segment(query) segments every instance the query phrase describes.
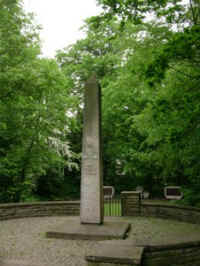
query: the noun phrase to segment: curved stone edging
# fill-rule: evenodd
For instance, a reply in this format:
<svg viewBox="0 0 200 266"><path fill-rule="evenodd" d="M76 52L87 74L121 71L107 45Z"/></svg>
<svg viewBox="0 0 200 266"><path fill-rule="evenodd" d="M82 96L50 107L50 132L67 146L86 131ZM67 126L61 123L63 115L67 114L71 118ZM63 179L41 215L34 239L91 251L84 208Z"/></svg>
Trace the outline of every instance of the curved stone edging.
<svg viewBox="0 0 200 266"><path fill-rule="evenodd" d="M144 247L144 251L142 263L142 266L155 266L159 265L166 266L199 266L200 264L200 241L195 241L191 242L187 242L183 243L173 244L154 246L153 245Z"/></svg>
<svg viewBox="0 0 200 266"><path fill-rule="evenodd" d="M200 241L195 241L193 242L188 242L175 244L163 245L145 245L143 257L141 265L146 266L169 266L200 266ZM51 202L18 203L0 204L0 220L1 220L30 217L44 216L75 215L79 215L80 211L80 201L53 201ZM140 206L141 214L143 216L150 216L170 219L193 223L200 224L200 209L198 208L172 205L142 202ZM139 215L134 212L134 206L129 205L130 209L131 216Z"/></svg>
<svg viewBox="0 0 200 266"><path fill-rule="evenodd" d="M29 217L44 216L48 216L67 215L71 216L80 214L80 201L50 201L48 202L42 202L22 203L18 203L0 204L0 220ZM160 218L169 219L197 224L200 224L200 210L199 208L174 205L166 204L148 203L142 202L140 208L140 215ZM135 206L131 206L129 201L129 203L126 207L128 210L129 216L138 216L138 212L135 212Z"/></svg>
<svg viewBox="0 0 200 266"><path fill-rule="evenodd" d="M140 215L148 217L152 217L168 219L196 224L200 224L200 208L193 207L168 204L156 203L141 201L141 193L137 191L125 191L121 193L122 201L122 212L123 216L136 216Z"/></svg>
<svg viewBox="0 0 200 266"><path fill-rule="evenodd" d="M22 203L18 203L0 204L0 220L12 219L19 218L31 217L46 216L52 216L67 215L71 216L75 215L79 215L80 211L80 202L78 201L54 201L50 202L44 202Z"/></svg>
<svg viewBox="0 0 200 266"><path fill-rule="evenodd" d="M178 209L190 210L191 212L191 210L200 212L200 208L190 206L176 205L178 204L174 205L176 204L164 203L165 204L158 203L142 202L142 205L147 205L151 206L164 207L166 206L167 208Z"/></svg>
<svg viewBox="0 0 200 266"><path fill-rule="evenodd" d="M142 202L141 205L141 215L144 216L148 216L160 218L169 219L196 224L200 224L200 210L199 208L191 207L179 206L177 205L149 203Z"/></svg>

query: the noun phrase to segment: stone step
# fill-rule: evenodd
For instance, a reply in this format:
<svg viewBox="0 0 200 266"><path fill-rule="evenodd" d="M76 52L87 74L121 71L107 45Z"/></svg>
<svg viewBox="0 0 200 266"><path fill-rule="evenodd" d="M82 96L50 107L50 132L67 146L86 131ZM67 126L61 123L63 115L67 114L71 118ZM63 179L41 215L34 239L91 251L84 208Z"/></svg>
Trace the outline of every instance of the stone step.
<svg viewBox="0 0 200 266"><path fill-rule="evenodd" d="M87 253L85 258L88 266L94 266L98 265L99 266L104 265L117 266L127 266L132 265L137 266L141 265L144 248L142 247L137 247L135 246L131 243L124 240L114 240L110 241L105 241L102 243L100 242L95 250L89 252Z"/></svg>
<svg viewBox="0 0 200 266"><path fill-rule="evenodd" d="M27 261L17 260L11 259L13 260L6 259L4 260L0 260L0 266L44 266L41 264L33 264Z"/></svg>

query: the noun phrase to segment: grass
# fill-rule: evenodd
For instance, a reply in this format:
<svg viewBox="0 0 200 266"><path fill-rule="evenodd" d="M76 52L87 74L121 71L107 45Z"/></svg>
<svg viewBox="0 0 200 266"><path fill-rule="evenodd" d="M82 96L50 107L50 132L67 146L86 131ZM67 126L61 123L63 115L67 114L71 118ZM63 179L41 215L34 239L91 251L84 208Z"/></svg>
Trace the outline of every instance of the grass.
<svg viewBox="0 0 200 266"><path fill-rule="evenodd" d="M117 199L113 199L111 200L105 200L104 203L104 215L107 216L122 216L122 214L121 201Z"/></svg>

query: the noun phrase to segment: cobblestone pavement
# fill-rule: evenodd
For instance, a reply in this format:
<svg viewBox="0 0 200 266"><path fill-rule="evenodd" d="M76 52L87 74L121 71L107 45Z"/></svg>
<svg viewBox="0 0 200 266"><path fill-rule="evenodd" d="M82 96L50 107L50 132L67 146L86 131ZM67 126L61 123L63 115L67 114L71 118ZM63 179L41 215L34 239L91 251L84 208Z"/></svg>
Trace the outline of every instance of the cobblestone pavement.
<svg viewBox="0 0 200 266"><path fill-rule="evenodd" d="M78 219L78 217L38 217L36 218L15 219L4 221L0 221L0 261L9 260L28 262L29 265L44 266L85 266L84 257L88 250L94 249L98 242L92 241L85 241L53 239L47 239L45 236L45 232L51 230L55 225L58 226L64 222L66 222L66 228L69 220ZM153 218L133 217L113 217L108 219L119 221L118 220L128 221L133 225L128 238L135 242L135 244L159 244L174 243L186 241L200 240L200 225L195 225L172 221ZM23 266L27 266L25 262ZM23 265L21 262L19 266Z"/></svg>

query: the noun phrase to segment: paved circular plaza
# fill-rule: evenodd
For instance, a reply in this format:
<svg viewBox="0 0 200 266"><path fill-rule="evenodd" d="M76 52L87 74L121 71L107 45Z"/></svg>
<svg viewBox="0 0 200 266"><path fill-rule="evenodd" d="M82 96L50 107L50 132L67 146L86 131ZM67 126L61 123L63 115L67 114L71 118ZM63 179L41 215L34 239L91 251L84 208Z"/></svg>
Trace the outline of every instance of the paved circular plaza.
<svg viewBox="0 0 200 266"><path fill-rule="evenodd" d="M31 265L56 266L54 265L62 266L67 265L75 266L86 265L84 258L85 254L95 248L99 244L95 241L75 240L49 239L45 237L45 232L58 225L66 221L66 227L68 226L68 222L79 217L38 217L36 218L29 218L0 221L0 234L1 238L0 245L0 260L6 260L27 262ZM185 223L168 220L164 220L155 218L137 217L110 217L109 220L120 221L126 221L131 223L131 231L129 232L128 239L132 240L137 245L160 244L176 243L200 240L200 225L196 225Z"/></svg>

